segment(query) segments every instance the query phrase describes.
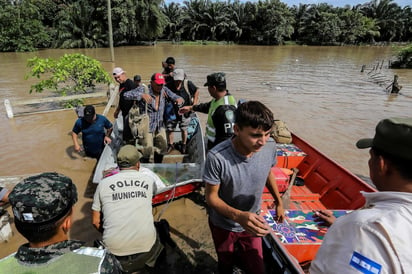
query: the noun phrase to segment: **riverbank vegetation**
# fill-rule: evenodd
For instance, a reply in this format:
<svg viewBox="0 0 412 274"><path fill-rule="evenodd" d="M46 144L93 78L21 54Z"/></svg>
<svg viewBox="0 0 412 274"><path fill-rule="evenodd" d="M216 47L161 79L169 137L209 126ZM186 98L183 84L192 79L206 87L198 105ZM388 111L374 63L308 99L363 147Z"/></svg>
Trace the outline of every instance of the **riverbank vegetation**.
<svg viewBox="0 0 412 274"><path fill-rule="evenodd" d="M111 14L114 46L133 45L141 44L143 40L152 45L159 39L176 42L185 41L212 41L245 44L280 45L293 41L298 44L315 45L349 45L402 42L412 42L412 10L410 6L401 7L391 0L374 0L355 6L335 7L324 3L318 4L302 4L290 7L279 0L263 0L256 2L193 0L184 1L184 5L173 3L167 4L160 0L111 0ZM0 51L31 51L42 48L88 48L109 46L107 0L0 0Z"/></svg>
<svg viewBox="0 0 412 274"><path fill-rule="evenodd" d="M408 45L410 46L403 47L399 49L398 49L396 61L392 62L390 66L392 68L412 68L412 45Z"/></svg>

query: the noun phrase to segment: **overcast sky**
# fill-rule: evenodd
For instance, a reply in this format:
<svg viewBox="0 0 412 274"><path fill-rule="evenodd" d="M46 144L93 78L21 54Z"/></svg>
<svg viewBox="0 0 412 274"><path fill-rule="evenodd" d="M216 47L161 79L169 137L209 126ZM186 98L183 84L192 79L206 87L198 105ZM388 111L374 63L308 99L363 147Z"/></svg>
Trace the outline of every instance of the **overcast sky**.
<svg viewBox="0 0 412 274"><path fill-rule="evenodd" d="M281 2L286 3L288 6L299 5L299 3L306 4L310 4L327 3L333 6L337 7L337 6L341 7L346 5L350 5L353 6L359 4L367 3L371 1L366 0L362 1L363 0L281 0ZM410 0L397 0L392 2L396 3L402 7L408 5L412 6L412 1ZM168 4L172 2L179 3L183 3L184 0L164 0L166 4ZM239 2L257 2L257 0L242 0Z"/></svg>

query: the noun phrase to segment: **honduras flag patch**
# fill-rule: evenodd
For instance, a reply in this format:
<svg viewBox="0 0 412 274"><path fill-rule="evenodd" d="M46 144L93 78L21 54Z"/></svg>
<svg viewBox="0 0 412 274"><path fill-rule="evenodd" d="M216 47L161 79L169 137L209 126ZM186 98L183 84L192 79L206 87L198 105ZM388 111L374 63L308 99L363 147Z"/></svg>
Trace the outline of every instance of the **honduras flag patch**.
<svg viewBox="0 0 412 274"><path fill-rule="evenodd" d="M382 266L376 262L366 257L355 251L352 255L350 263L351 266L355 268L362 273L367 274L377 274L381 273L381 270Z"/></svg>

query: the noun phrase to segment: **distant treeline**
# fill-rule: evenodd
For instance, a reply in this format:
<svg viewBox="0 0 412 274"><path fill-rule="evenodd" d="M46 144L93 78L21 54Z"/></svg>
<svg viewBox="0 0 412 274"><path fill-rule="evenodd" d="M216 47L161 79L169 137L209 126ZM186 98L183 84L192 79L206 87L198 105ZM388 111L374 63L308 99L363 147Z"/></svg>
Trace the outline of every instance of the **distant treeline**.
<svg viewBox="0 0 412 274"><path fill-rule="evenodd" d="M290 7L278 0L265 0L254 2L195 0L186 1L182 4L171 3L167 5L162 1L155 0L0 0L0 51L31 51L41 48L80 48L109 47L108 2L110 2L114 45L137 45L144 42L154 42L160 39L176 42L183 41L212 41L245 44L280 45L292 41L299 44L314 45L347 45L404 42L412 42L412 10L410 6L401 7L391 0L373 0L357 6L336 7L326 4L302 4Z"/></svg>

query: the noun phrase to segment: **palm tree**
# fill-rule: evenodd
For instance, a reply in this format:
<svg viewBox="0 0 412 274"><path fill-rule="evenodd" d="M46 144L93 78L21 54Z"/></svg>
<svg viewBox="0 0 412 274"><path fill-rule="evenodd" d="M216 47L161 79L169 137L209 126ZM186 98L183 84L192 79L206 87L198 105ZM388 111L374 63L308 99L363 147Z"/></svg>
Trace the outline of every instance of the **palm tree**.
<svg viewBox="0 0 412 274"><path fill-rule="evenodd" d="M401 8L395 3L393 3L393 0L374 0L361 6L360 10L367 16L371 18L376 19L376 22L380 29L380 34L381 40L390 42L399 37L402 32L402 25L397 23L401 20L400 19L402 12Z"/></svg>
<svg viewBox="0 0 412 274"><path fill-rule="evenodd" d="M160 9L160 4L164 1L160 0L137 0L135 8L135 23L134 23L137 27L137 37L143 40L155 40L156 38L161 36L167 23L167 19Z"/></svg>
<svg viewBox="0 0 412 274"><path fill-rule="evenodd" d="M162 10L163 13L166 17L167 21L165 30L165 34L166 34L168 39L171 40L176 41L180 41L181 37L182 28L183 14L182 15L183 10L180 6L179 4L173 2L168 5L164 4Z"/></svg>
<svg viewBox="0 0 412 274"><path fill-rule="evenodd" d="M256 6L250 2L242 3L238 0L236 0L232 5L228 6L227 11L228 16L229 14L229 23L228 21L229 35L228 33L229 40L237 42L246 42L250 41L253 32L253 28L251 26L251 22L255 21L255 16L257 12L256 10Z"/></svg>
<svg viewBox="0 0 412 274"><path fill-rule="evenodd" d="M201 0L191 0L189 1L184 1L184 8L183 6L184 14L182 19L183 29L187 38L193 40L199 39L203 40L207 40L208 37L210 37L210 29L206 22L204 14L207 12L207 7L211 4L210 0L203 1Z"/></svg>
<svg viewBox="0 0 412 274"><path fill-rule="evenodd" d="M321 4L317 5L311 5L307 12L302 19L303 23L299 31L302 42L309 44L321 44L319 45L335 44L339 41L339 37L341 34L341 30L342 22L339 18L334 11L333 7L327 4Z"/></svg>
<svg viewBox="0 0 412 274"><path fill-rule="evenodd" d="M311 5L305 4L299 4L299 6L293 6L291 9L293 16L295 20L295 23L293 24L294 32L292 36L293 41L294 40L298 40L300 35L299 31L301 30L305 23L304 24L304 19L308 10L310 6Z"/></svg>
<svg viewBox="0 0 412 274"><path fill-rule="evenodd" d="M90 5L89 1L85 0L79 0L65 7L59 12L58 19L59 24L57 28L58 30L56 38L54 42L54 47L67 48L89 48L105 46L107 43L106 25L102 21L104 18L104 9L94 7Z"/></svg>
<svg viewBox="0 0 412 274"><path fill-rule="evenodd" d="M260 1L256 4L257 6L257 11L253 25L256 32L256 36L255 37L258 43L271 44L282 44L286 38L290 38L293 33L293 27L294 19L292 13L289 9L286 4L282 3L278 0L268 0L264 1Z"/></svg>

